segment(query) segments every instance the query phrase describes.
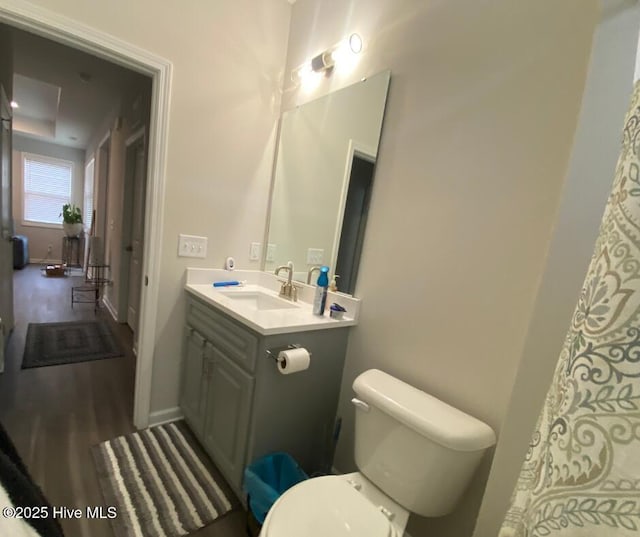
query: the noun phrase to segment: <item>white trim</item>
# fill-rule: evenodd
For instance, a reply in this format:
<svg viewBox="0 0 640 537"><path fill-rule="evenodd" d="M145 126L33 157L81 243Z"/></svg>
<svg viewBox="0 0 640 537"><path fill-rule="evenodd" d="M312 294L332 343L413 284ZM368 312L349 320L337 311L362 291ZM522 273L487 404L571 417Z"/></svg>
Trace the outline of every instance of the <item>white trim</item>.
<svg viewBox="0 0 640 537"><path fill-rule="evenodd" d="M129 136L125 141L125 148L128 148L133 144L139 140L139 139L144 137L146 128L142 126Z"/></svg>
<svg viewBox="0 0 640 537"><path fill-rule="evenodd" d="M44 228L62 230L63 228L62 224L57 224L40 222L21 219L21 225L24 226L29 227ZM24 214L24 201L22 210Z"/></svg>
<svg viewBox="0 0 640 537"><path fill-rule="evenodd" d="M114 320L114 321L118 322L117 312L107 296L103 296L102 298L102 302Z"/></svg>
<svg viewBox="0 0 640 537"><path fill-rule="evenodd" d="M171 408L159 411L153 412L149 415L149 422L148 426L150 427L172 422L177 421L184 418L181 409L178 407Z"/></svg>
<svg viewBox="0 0 640 537"><path fill-rule="evenodd" d="M359 154L374 163L376 162L376 151L372 148L361 142L351 139L350 138L348 146L345 167L345 172L343 178L342 189L339 202L332 251L329 265L335 274L338 253L347 198L354 155Z"/></svg>
<svg viewBox="0 0 640 537"><path fill-rule="evenodd" d="M154 355L158 299L164 211L163 201L166 181L166 167L171 89L172 65L168 60L147 51L94 28L44 8L30 4L22 0L3 0L0 6L0 21L87 52L152 77L151 113L148 146L148 173L145 225L145 246L143 256L143 271L149 278L149 285L141 290L140 335L138 342L138 358L136 368L133 421L135 426L140 429L148 426L150 415L153 359Z"/></svg>
<svg viewBox="0 0 640 537"><path fill-rule="evenodd" d="M99 152L103 145L104 145L109 141L111 137L112 129L107 129L106 133L96 146L96 151L94 152Z"/></svg>

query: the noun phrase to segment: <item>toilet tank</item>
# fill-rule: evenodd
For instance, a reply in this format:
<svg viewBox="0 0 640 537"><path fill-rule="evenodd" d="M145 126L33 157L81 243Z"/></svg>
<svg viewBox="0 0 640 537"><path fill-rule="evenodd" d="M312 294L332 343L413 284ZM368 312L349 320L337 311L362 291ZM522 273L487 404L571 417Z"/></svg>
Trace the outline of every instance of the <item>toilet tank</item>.
<svg viewBox="0 0 640 537"><path fill-rule="evenodd" d="M354 381L353 388L358 397L353 399L356 408L355 429L355 461L361 472L391 498L410 511L425 517L436 517L450 513L465 490L486 449L495 444L496 438L492 429L485 423L379 370L373 369L360 374Z"/></svg>

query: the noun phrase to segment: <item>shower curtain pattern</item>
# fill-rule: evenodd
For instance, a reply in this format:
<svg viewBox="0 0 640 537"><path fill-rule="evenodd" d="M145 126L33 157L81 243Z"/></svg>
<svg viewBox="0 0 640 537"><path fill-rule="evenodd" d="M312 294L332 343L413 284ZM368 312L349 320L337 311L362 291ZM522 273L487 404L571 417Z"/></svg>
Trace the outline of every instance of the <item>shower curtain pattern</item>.
<svg viewBox="0 0 640 537"><path fill-rule="evenodd" d="M640 530L640 82L634 89L631 107L625 121L621 154L617 166L613 185L589 268L556 369L507 513L498 537L534 537L552 535L575 537L600 535L637 536Z"/></svg>

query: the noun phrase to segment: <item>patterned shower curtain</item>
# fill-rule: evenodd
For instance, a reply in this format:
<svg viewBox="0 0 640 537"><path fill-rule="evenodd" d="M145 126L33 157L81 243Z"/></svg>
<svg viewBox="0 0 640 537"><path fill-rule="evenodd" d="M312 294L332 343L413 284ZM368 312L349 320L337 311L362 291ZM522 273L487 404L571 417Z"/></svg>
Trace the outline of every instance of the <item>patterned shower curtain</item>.
<svg viewBox="0 0 640 537"><path fill-rule="evenodd" d="M499 537L523 537L554 536L571 537L640 535L640 82L635 88L630 109L625 120L622 148L613 184L590 265L543 409L530 445Z"/></svg>

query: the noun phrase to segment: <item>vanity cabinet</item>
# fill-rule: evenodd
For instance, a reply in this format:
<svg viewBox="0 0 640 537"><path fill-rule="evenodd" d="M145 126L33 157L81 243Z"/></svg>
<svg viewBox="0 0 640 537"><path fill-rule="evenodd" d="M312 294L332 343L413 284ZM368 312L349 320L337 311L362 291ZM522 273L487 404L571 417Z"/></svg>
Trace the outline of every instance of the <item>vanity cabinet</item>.
<svg viewBox="0 0 640 537"><path fill-rule="evenodd" d="M187 326L185 330L184 347L184 360L180 403L184 417L194 430L203 431L204 423L207 382L208 376L206 370L208 361L212 348L211 344L207 342L201 334Z"/></svg>
<svg viewBox="0 0 640 537"><path fill-rule="evenodd" d="M253 392L254 380L249 374L243 371L221 352L214 348L212 357L208 363L208 389L206 397L204 427L202 437L202 443L224 475L236 483L241 478L244 467L244 455L247 439L251 400Z"/></svg>
<svg viewBox="0 0 640 537"><path fill-rule="evenodd" d="M242 479L245 466L257 458L275 451L289 452L309 474L326 470L332 455L332 439L348 333L346 327L265 336L253 331L214 307L188 293L184 342L180 405L186 421L204 448L236 493L242 498ZM290 344L299 344L313 353L309 370L289 375L279 374L275 359L266 351L281 349Z"/></svg>

